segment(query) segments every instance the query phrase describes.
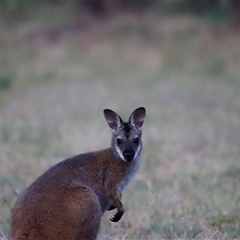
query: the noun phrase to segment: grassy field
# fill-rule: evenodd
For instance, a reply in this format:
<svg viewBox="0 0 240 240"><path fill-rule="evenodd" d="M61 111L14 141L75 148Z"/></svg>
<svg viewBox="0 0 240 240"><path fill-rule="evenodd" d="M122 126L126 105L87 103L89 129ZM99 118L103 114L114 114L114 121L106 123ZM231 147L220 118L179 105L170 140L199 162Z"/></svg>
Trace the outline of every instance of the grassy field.
<svg viewBox="0 0 240 240"><path fill-rule="evenodd" d="M134 179L123 193L123 201L126 211L120 223L111 223L108 218L113 213L106 213L102 220L101 229L98 239L227 239L240 238L240 44L240 35L227 26L221 26L208 20L190 16L160 17L149 13L116 15L110 18L96 19L85 16L77 18L65 16L64 21L54 11L52 23L47 17L50 13L44 12L27 21L8 27L2 24L0 30L0 211L0 239L4 239L8 231L10 211L20 193L38 176L54 164L68 157L79 153L109 147L111 132L104 119L102 112L105 108L113 109L126 119L136 107L143 106L147 109L147 117L143 127L143 150L140 168Z"/></svg>

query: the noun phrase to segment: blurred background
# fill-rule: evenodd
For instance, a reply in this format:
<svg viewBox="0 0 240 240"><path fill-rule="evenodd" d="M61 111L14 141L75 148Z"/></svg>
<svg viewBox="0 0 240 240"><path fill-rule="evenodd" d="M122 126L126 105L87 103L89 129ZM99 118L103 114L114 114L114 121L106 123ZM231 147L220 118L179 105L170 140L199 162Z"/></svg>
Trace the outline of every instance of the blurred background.
<svg viewBox="0 0 240 240"><path fill-rule="evenodd" d="M111 132L103 117L103 109L109 108L115 111L126 120L134 109L143 105L148 112L143 128L143 152L139 171L123 194L123 201L126 211L121 221L116 224L110 222L108 218L112 213L105 214L98 239L207 239L220 238L231 239L240 237L240 72L240 0L163 1L143 0L134 1L118 0L79 0L71 1L51 0L45 1L1 0L0 7L0 239L5 239L9 228L10 211L20 193L37 177L51 166L64 159L79 153L104 148L110 145Z"/></svg>

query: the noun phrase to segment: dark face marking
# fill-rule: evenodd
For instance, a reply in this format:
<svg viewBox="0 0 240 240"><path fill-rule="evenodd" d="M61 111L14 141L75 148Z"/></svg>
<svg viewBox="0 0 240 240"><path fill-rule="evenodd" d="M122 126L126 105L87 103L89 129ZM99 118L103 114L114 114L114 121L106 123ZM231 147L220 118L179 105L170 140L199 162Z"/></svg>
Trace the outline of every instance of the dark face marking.
<svg viewBox="0 0 240 240"><path fill-rule="evenodd" d="M129 124L129 123L124 122L123 125L123 131L124 131L127 138L129 138L131 132L131 128Z"/></svg>
<svg viewBox="0 0 240 240"><path fill-rule="evenodd" d="M135 139L139 139L139 133L136 128L135 128L130 124L127 122L123 122L121 128L119 128L119 135L117 132L115 140L117 144L117 146L120 150L125 161L130 162L134 159L135 153L136 153L139 146L139 141L135 141Z"/></svg>

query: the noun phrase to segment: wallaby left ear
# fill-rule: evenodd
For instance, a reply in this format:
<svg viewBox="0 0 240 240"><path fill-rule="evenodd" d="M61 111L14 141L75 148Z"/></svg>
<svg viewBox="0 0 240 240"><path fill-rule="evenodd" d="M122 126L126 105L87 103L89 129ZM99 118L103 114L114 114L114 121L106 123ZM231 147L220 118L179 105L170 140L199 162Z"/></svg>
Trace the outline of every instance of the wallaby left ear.
<svg viewBox="0 0 240 240"><path fill-rule="evenodd" d="M137 128L141 128L144 122L145 116L146 115L146 111L144 107L139 107L141 108L138 108L134 111L133 112L130 116L129 119L129 123L133 126Z"/></svg>

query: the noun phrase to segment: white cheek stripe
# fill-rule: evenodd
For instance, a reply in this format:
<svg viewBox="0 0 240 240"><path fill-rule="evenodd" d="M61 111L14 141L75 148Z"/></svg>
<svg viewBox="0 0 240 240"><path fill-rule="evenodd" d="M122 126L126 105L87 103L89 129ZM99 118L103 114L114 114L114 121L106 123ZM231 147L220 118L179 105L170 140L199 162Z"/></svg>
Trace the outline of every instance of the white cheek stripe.
<svg viewBox="0 0 240 240"><path fill-rule="evenodd" d="M122 160L126 161L121 151L117 146L116 148L117 152L119 156L120 156ZM141 149L140 145L137 149L136 153L135 151L134 159L136 159Z"/></svg>
<svg viewBox="0 0 240 240"><path fill-rule="evenodd" d="M117 146L116 148L117 152L121 158L122 160L126 161L121 151Z"/></svg>
<svg viewBox="0 0 240 240"><path fill-rule="evenodd" d="M134 159L136 159L141 149L141 146L139 145L136 152L135 153Z"/></svg>

